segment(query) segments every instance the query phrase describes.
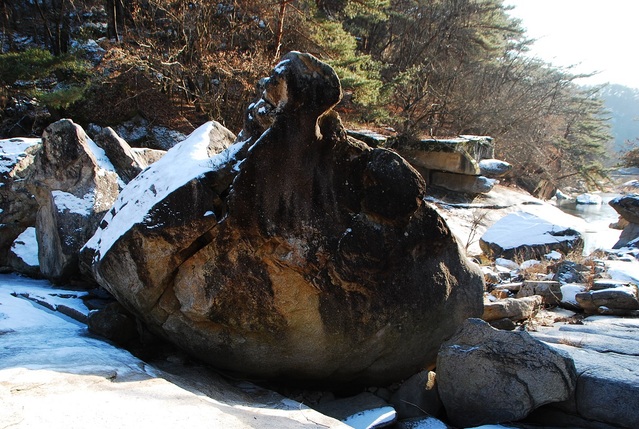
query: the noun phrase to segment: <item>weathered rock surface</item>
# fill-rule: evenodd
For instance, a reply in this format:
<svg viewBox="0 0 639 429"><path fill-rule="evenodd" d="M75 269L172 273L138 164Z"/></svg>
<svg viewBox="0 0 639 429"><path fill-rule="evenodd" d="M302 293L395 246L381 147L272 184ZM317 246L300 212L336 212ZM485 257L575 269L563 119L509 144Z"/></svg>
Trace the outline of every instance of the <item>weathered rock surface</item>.
<svg viewBox="0 0 639 429"><path fill-rule="evenodd" d="M36 228L38 239L40 268L43 275L55 282L62 282L79 274L78 255L80 249L96 230L99 222L116 199L119 190L118 177L104 152L88 138L83 129L68 119L63 119L47 127L42 138L42 149L36 155L33 168L27 182L35 196L39 207L36 218Z"/></svg>
<svg viewBox="0 0 639 429"><path fill-rule="evenodd" d="M437 358L437 376L439 393L450 420L457 427L471 427L486 424L514 421L524 418L533 410L545 404L562 401L571 397L575 390L576 372L572 359L558 352L522 331L516 332L498 331L479 319L469 319L455 336L443 345Z"/></svg>
<svg viewBox="0 0 639 429"><path fill-rule="evenodd" d="M126 184L137 176L143 170L148 166L147 162L135 152L133 150L126 141L119 137L115 131L109 127L102 129L95 137L95 143L105 151L106 155L115 168L118 175Z"/></svg>
<svg viewBox="0 0 639 429"><path fill-rule="evenodd" d="M515 212L505 216L489 228L480 239L480 247L488 257L501 257L512 259L517 256L526 259L540 259L546 254L554 250L567 254L576 249L583 247L583 241L580 234L569 226L555 224L532 214L524 212Z"/></svg>
<svg viewBox="0 0 639 429"><path fill-rule="evenodd" d="M536 295L517 299L513 298L508 298L494 302L485 303L482 318L485 321L489 322L507 318L513 321L519 321L527 319L531 317L536 309L540 306L543 301L542 297Z"/></svg>
<svg viewBox="0 0 639 429"><path fill-rule="evenodd" d="M424 200L424 183L419 174L394 152L372 148L348 139L336 114L327 111L340 99L340 83L334 71L308 54L288 53L266 82L262 99L248 107L247 124L234 145L213 157L207 126L169 151L163 158L130 182L88 246L97 280L158 333L215 366L263 377L337 383L380 385L407 377L434 361L440 344L468 317L481 315L483 280L479 269L467 261L442 218ZM170 185L159 179L170 173L174 175Z"/></svg>
<svg viewBox="0 0 639 429"><path fill-rule="evenodd" d="M27 228L35 226L35 215L37 211L37 204L32 192L27 189L24 181L32 167L34 155L40 148L40 139L13 138L13 139L0 140L0 267L8 266L9 251L16 238Z"/></svg>
<svg viewBox="0 0 639 429"><path fill-rule="evenodd" d="M482 159L492 159L494 155L494 146L491 137L475 136L463 136L456 138L397 141L393 147L412 164L421 169L444 171L461 174L477 176L481 174L478 162Z"/></svg>
<svg viewBox="0 0 639 429"><path fill-rule="evenodd" d="M543 407L535 415L535 420L543 424L554 426L562 416L564 426L602 428L606 427L639 428L639 369L637 365L637 359L639 355L639 320L634 319L606 316L590 316L583 320L583 325L558 325L551 327L539 327L537 332L530 332L533 336L570 355L574 360L578 375L575 393L568 401Z"/></svg>
<svg viewBox="0 0 639 429"><path fill-rule="evenodd" d="M621 248L632 244L636 247L636 241L639 236L639 194L628 194L616 198L610 201L609 205L616 210L625 222L623 229L618 241L612 248Z"/></svg>

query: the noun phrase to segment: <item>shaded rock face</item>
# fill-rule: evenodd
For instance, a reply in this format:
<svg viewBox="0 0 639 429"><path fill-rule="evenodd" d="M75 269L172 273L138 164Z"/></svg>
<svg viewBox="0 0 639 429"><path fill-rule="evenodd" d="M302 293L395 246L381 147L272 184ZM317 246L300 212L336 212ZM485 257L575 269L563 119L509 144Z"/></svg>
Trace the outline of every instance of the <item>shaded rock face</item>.
<svg viewBox="0 0 639 429"><path fill-rule="evenodd" d="M621 248L625 246L637 247L636 241L639 236L639 194L630 194L628 195L620 196L610 201L609 204L627 223L623 228L623 230L617 243L612 248Z"/></svg>
<svg viewBox="0 0 639 429"><path fill-rule="evenodd" d="M79 274L78 257L79 250L94 233L101 219L114 202L119 190L118 177L104 153L87 137L83 129L66 118L48 126L42 136L42 149L36 155L32 172L27 181L38 203L38 209L36 217L36 228L39 247L38 254L42 274L54 282L64 282Z"/></svg>
<svg viewBox="0 0 639 429"><path fill-rule="evenodd" d="M209 133L225 139L223 127L208 123L129 183L86 249L93 256L96 279L155 331L204 360L221 368L273 379L315 381L319 383L383 384L405 378L434 361L439 346L465 319L482 313L483 278L477 267L468 263L443 219L423 201L425 185L420 175L394 152L369 147L347 137L338 117L329 110L341 98L340 82L332 69L308 54L290 53L278 64L264 86L263 98L249 107L245 128L232 146L212 158ZM172 167L189 172L175 188L150 181ZM189 167L176 165L179 153L183 163L190 159Z"/></svg>
<svg viewBox="0 0 639 429"><path fill-rule="evenodd" d="M533 338L526 332L509 332L496 330L483 321L476 319L469 319L455 336L443 345L437 359L437 378L440 397L452 423L459 427L471 427L520 420L540 405L568 400L575 391L577 375L572 359Z"/></svg>
<svg viewBox="0 0 639 429"><path fill-rule="evenodd" d="M10 256L9 252L15 239L27 228L35 225L35 214L37 210L37 203L32 193L25 185L25 179L33 167L34 155L40 148L39 139L14 138L12 139L0 140L0 267L8 265Z"/></svg>
<svg viewBox="0 0 639 429"><path fill-rule="evenodd" d="M137 154L128 144L128 143L118 136L112 128L108 127L101 130L95 137L95 142L103 149L114 166L119 177L126 183L136 177L148 165L145 159Z"/></svg>

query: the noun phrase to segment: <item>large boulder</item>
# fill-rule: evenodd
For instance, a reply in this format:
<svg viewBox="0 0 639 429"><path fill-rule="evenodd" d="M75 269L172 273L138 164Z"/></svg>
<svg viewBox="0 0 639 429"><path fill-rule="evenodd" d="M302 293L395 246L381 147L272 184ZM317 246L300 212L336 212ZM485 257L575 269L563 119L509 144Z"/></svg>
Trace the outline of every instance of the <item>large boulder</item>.
<svg viewBox="0 0 639 429"><path fill-rule="evenodd" d="M514 212L503 217L489 228L481 238L479 243L482 250L486 255L492 258L501 257L511 259L519 258L526 259L542 259L544 255L554 250L567 254L583 247L583 240L580 233L568 225L558 224L527 212Z"/></svg>
<svg viewBox="0 0 639 429"><path fill-rule="evenodd" d="M440 396L451 422L457 427L471 427L519 420L525 417L533 410L545 404L568 400L574 393L577 375L572 359L537 340L524 331L514 332L498 331L480 319L469 319L455 336L443 345L437 359L437 377Z"/></svg>
<svg viewBox="0 0 639 429"><path fill-rule="evenodd" d="M102 150L87 136L82 128L67 118L49 125L45 130L42 137L42 150L37 152L34 162L34 167L26 181L37 200L36 230L39 247L38 254L42 274L54 282L64 282L79 275L78 254L81 248L93 234L106 211L110 209L119 192L119 178L114 168Z"/></svg>
<svg viewBox="0 0 639 429"><path fill-rule="evenodd" d="M435 360L438 348L466 318L481 315L483 279L478 267L468 262L443 219L424 200L424 180L401 156L384 149L374 149L348 138L337 115L330 110L340 99L341 85L333 69L308 54L289 53L265 82L262 98L249 106L245 127L232 146L217 155L212 140L230 142L230 136L219 124L207 123L128 184L85 249L98 281L156 332L212 365L265 378L353 384L383 384L410 376Z"/></svg>
<svg viewBox="0 0 639 429"><path fill-rule="evenodd" d="M37 203L32 193L25 185L25 179L31 171L35 154L40 148L40 139L29 138L0 139L0 268L9 265L10 251L16 238L22 234L26 228L35 226L35 215L37 211Z"/></svg>

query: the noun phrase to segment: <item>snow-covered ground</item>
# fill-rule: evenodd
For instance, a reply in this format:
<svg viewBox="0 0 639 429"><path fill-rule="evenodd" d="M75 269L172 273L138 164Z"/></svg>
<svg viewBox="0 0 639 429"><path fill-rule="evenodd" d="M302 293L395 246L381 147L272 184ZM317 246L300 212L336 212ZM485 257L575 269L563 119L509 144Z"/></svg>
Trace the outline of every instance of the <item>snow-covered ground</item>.
<svg viewBox="0 0 639 429"><path fill-rule="evenodd" d="M185 379L160 371L110 343L90 335L85 325L61 314L61 307L70 308L82 315L89 313L80 297L86 293L57 288L45 281L0 274L0 428L82 428L103 429L139 427L172 428L186 427L193 428L332 428L349 427L281 396L262 404L221 378L212 378L203 373L197 377L211 388L207 395Z"/></svg>

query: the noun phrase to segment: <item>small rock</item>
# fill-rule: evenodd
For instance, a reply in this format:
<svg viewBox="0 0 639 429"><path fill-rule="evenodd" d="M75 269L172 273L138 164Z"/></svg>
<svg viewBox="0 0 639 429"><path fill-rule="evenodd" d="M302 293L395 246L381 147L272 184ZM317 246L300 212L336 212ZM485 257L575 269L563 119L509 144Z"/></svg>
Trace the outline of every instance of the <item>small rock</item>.
<svg viewBox="0 0 639 429"><path fill-rule="evenodd" d="M517 325L511 319L507 318L501 318L503 319L494 320L489 322L489 323L493 328L501 330L511 331L515 329L516 329Z"/></svg>
<svg viewBox="0 0 639 429"><path fill-rule="evenodd" d="M512 169L512 165L504 161L496 159L483 159L479 161L480 174L489 178L497 178L502 176L508 173Z"/></svg>
<svg viewBox="0 0 639 429"><path fill-rule="evenodd" d="M610 313L611 310L639 310L638 286L632 285L607 289L597 290L579 293L575 294L575 299L586 312L593 313L599 313L599 308L603 307L602 311Z"/></svg>
<svg viewBox="0 0 639 429"><path fill-rule="evenodd" d="M431 416L438 416L442 407L439 397L436 384L436 374L431 371L423 371L416 374L404 382L391 398L391 404L395 409L400 420L416 417Z"/></svg>
<svg viewBox="0 0 639 429"><path fill-rule="evenodd" d="M544 304L553 305L558 305L562 300L562 295L560 283L555 281L539 281L525 280L522 289L517 294L516 298L521 298L536 295L541 296Z"/></svg>
<svg viewBox="0 0 639 429"><path fill-rule="evenodd" d="M563 284L572 283L585 283L587 276L590 272L590 269L584 265L569 261L564 261L555 266L555 275L553 280L557 281Z"/></svg>
<svg viewBox="0 0 639 429"><path fill-rule="evenodd" d="M543 300L541 296L533 296L519 299L509 298L496 302L485 304L482 319L487 322L501 319L508 318L514 321L518 321L527 319L531 317L536 309L542 304Z"/></svg>

